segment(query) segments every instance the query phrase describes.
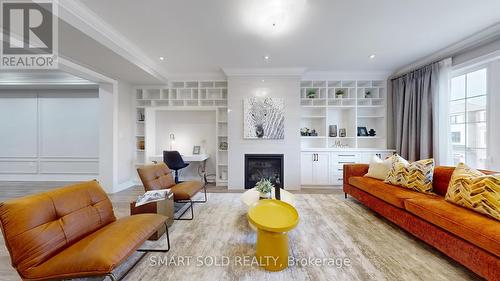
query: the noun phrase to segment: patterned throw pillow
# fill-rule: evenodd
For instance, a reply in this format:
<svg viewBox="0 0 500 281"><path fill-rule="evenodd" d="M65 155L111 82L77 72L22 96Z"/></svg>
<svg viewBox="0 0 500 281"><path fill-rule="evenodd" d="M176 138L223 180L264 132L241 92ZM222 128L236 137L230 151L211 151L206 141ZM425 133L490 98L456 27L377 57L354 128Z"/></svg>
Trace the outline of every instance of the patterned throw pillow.
<svg viewBox="0 0 500 281"><path fill-rule="evenodd" d="M463 163L459 163L452 175L446 195L445 200L487 215L500 221L500 174L486 175L479 171L470 168Z"/></svg>
<svg viewBox="0 0 500 281"><path fill-rule="evenodd" d="M388 175L384 182L391 184L400 186L420 192L425 193L432 193L432 186L434 167L434 159L426 159L410 163L400 156L396 156L391 169L388 174Z"/></svg>

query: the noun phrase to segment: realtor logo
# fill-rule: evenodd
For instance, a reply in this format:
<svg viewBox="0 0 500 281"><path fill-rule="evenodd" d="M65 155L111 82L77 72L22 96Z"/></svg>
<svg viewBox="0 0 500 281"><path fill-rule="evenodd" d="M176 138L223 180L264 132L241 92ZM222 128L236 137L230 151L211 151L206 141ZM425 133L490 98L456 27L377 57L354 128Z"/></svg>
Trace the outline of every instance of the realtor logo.
<svg viewBox="0 0 500 281"><path fill-rule="evenodd" d="M1 0L1 10L2 22L0 65L2 69L53 69L58 68L57 43L57 2L53 1L23 1Z"/></svg>

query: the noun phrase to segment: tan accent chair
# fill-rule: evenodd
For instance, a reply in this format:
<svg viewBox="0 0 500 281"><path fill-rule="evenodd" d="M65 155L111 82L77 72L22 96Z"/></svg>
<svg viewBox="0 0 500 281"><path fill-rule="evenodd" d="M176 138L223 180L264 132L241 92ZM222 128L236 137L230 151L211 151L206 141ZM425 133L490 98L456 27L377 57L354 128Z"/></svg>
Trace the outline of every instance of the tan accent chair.
<svg viewBox="0 0 500 281"><path fill-rule="evenodd" d="M177 218L173 218L176 220L191 220L194 218L193 203L203 203L207 202L206 186L203 182L197 181L187 181L176 184L173 177L172 172L165 163L158 163L147 165L137 168L137 171L146 191L170 188L174 195L174 202L185 203L190 204L191 218L186 219L182 218L188 209L185 209L183 213ZM196 201L191 199L201 190L204 189L204 200L200 200Z"/></svg>
<svg viewBox="0 0 500 281"><path fill-rule="evenodd" d="M0 219L2 232L11 258L11 263L23 280L47 280L76 278L98 276L108 276L115 281L113 271L142 245L146 239L156 232L161 227L167 227L165 223L166 217L155 214L142 214L116 219L111 202L97 181L89 181L41 193L7 201L0 204ZM168 249L170 248L167 230L167 237Z"/></svg>

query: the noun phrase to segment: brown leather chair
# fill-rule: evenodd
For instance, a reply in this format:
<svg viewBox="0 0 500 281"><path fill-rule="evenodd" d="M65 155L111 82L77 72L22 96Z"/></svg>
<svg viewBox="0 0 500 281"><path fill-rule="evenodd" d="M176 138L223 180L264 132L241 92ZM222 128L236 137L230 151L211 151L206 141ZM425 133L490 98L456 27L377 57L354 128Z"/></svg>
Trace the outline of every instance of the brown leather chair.
<svg viewBox="0 0 500 281"><path fill-rule="evenodd" d="M116 219L111 202L97 181L89 181L41 193L7 201L0 204L0 219L2 232L11 258L11 263L23 280L44 280L65 279L98 276L108 276L114 280L112 271L116 268L144 243L144 241L161 227L165 226L166 217L155 214L142 214ZM166 251L170 248L167 230L167 237L168 249L159 251Z"/></svg>
<svg viewBox="0 0 500 281"><path fill-rule="evenodd" d="M191 220L194 218L193 203L203 203L207 202L206 184L199 181L186 181L176 184L172 175L172 172L165 163L155 163L137 168L138 173L146 191L170 188L174 195L174 202L185 203L191 204L188 209L187 209L178 217L174 220ZM192 200L193 196L203 189L204 191L204 200ZM189 208L191 209L191 218L186 219L182 218Z"/></svg>

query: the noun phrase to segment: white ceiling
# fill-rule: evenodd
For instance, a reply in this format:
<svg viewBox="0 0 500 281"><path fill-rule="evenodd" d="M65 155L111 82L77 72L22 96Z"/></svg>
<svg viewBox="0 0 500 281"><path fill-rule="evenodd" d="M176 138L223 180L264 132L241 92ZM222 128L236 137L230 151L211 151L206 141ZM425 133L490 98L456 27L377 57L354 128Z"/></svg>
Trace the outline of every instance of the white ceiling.
<svg viewBox="0 0 500 281"><path fill-rule="evenodd" d="M391 71L435 52L494 24L500 22L500 0L473 1L469 0L265 0L150 0L146 1L128 0L80 0L90 9L149 56L157 61L161 55L167 59L160 64L171 76L181 76L196 73L221 73L221 67L244 68L279 67L305 67L310 71ZM305 1L305 6L290 6L288 12L277 15L277 28L266 29L266 13L274 8L266 5ZM267 54L272 58L267 62L262 58ZM377 54L374 60L368 59L371 53Z"/></svg>

